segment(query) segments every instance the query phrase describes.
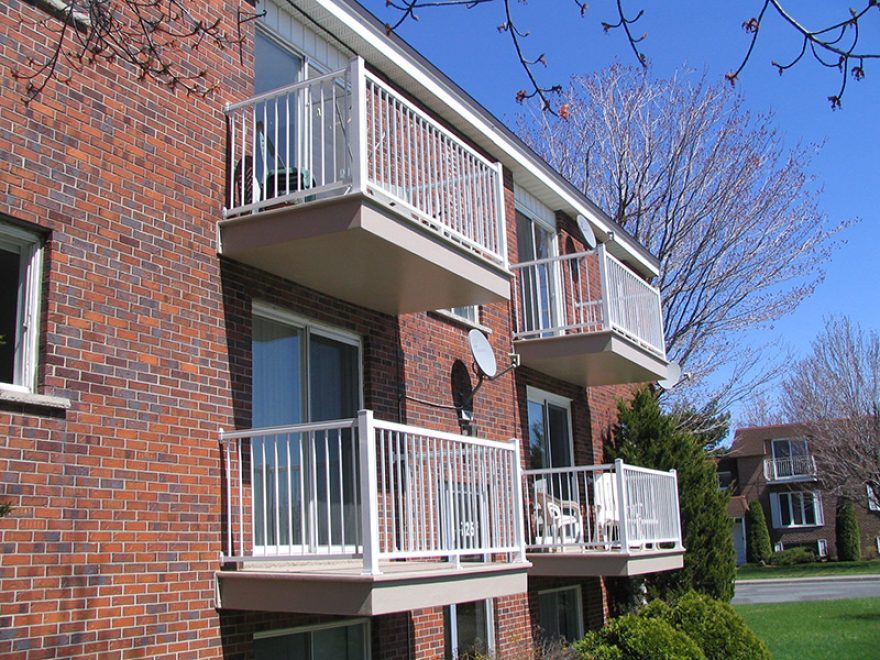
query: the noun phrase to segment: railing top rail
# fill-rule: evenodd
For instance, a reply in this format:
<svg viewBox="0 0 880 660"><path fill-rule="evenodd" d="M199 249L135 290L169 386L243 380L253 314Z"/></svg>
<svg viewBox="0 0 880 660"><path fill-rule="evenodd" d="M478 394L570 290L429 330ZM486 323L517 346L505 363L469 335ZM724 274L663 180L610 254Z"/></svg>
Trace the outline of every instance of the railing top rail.
<svg viewBox="0 0 880 660"><path fill-rule="evenodd" d="M560 262L561 261L572 260L597 254L597 250L587 251L549 257L528 261L520 262L510 265L510 269L513 270L521 269L538 265Z"/></svg>
<svg viewBox="0 0 880 660"><path fill-rule="evenodd" d="M491 161L472 148L459 137L432 118L420 109L407 95L380 79L369 71L365 71L365 77L383 89L404 101L408 105L409 109L434 128L459 145L466 151L487 166L496 169L497 163Z"/></svg>
<svg viewBox="0 0 880 660"><path fill-rule="evenodd" d="M503 450L508 451L515 451L516 439L512 439L507 441L496 441L429 429L427 428L374 419L374 428L396 432L429 436L433 438Z"/></svg>
<svg viewBox="0 0 880 660"><path fill-rule="evenodd" d="M672 477L673 471L665 471L627 464L623 464L623 470L668 477Z"/></svg>
<svg viewBox="0 0 880 660"><path fill-rule="evenodd" d="M286 95L292 92L307 88L315 84L331 79L344 77L350 69L346 68L341 69L324 74L316 76L265 92L241 101L226 104L224 111L227 114L244 107L275 98Z"/></svg>
<svg viewBox="0 0 880 660"><path fill-rule="evenodd" d="M244 438L260 437L285 433L292 433L330 430L356 427L358 420L354 418L352 419L346 419L304 423L266 427L228 432L221 431L221 442Z"/></svg>
<svg viewBox="0 0 880 660"><path fill-rule="evenodd" d="M524 476L537 476L557 474L573 472L588 472L613 471L615 464L599 464L601 465L575 466L553 468L527 469L522 471Z"/></svg>

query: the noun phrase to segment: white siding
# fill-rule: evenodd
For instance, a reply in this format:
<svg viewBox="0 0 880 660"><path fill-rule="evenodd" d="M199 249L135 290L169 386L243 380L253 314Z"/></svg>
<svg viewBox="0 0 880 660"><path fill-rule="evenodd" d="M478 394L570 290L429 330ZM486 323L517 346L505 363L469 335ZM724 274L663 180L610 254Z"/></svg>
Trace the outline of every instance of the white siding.
<svg viewBox="0 0 880 660"><path fill-rule="evenodd" d="M518 186L514 185L515 201L517 209L521 210L535 220L539 221L554 232L556 228L555 215L553 211L542 203L535 197L525 190Z"/></svg>
<svg viewBox="0 0 880 660"><path fill-rule="evenodd" d="M337 46L330 43L303 23L285 7L271 2L261 3L261 8L266 10L266 15L260 19L262 24L294 46L320 68L327 71L339 69L347 65L350 59L351 55L345 53Z"/></svg>

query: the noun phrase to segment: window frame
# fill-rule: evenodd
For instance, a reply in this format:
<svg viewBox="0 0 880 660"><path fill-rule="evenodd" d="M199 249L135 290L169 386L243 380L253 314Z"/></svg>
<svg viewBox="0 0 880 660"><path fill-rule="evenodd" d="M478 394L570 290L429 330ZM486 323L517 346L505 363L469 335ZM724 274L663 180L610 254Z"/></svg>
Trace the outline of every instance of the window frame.
<svg viewBox="0 0 880 660"><path fill-rule="evenodd" d="M0 390L23 393L32 393L36 391L40 329L41 294L43 267L44 237L36 231L23 228L0 220L0 245L11 252L17 252L20 256L19 275L17 285L16 304L15 337L8 337L3 340L13 345L13 373L12 382L0 382Z"/></svg>
<svg viewBox="0 0 880 660"><path fill-rule="evenodd" d="M541 590L537 591L538 601L538 618L540 624L541 615L540 600L542 596L554 593L558 593L566 591L575 591L576 614L575 619L577 625L577 630L574 638L570 640L566 639L565 641L570 643L582 638L585 633L583 615L583 598L582 589L579 583L574 585L570 585ZM558 598L556 602L558 609ZM542 631L545 629L541 627Z"/></svg>
<svg viewBox="0 0 880 660"><path fill-rule="evenodd" d="M526 420L528 424L528 404L533 403L539 403L544 411L544 424L548 427L547 404L566 410L567 416L568 438L568 444L570 463L566 465L554 464L550 455L550 464L538 469L544 469L558 467L573 467L575 463L574 432L572 421L572 399L529 385L526 389ZM531 432L528 428L527 437L531 448Z"/></svg>
<svg viewBox="0 0 880 660"><path fill-rule="evenodd" d="M346 627L363 626L364 632L364 649L363 660L370 660L372 648L370 619L366 617L359 617L354 619L344 619L344 620L273 630L255 632L253 635L253 640L313 633L319 631L337 628Z"/></svg>
<svg viewBox="0 0 880 660"><path fill-rule="evenodd" d="M457 609L458 605L474 602L484 602L486 617L486 654L490 657L495 657L495 615L493 599L488 598L451 604L444 607L444 643L448 632L448 638L451 648L445 648L444 656L453 660L458 660L459 656L457 625Z"/></svg>
<svg viewBox="0 0 880 660"><path fill-rule="evenodd" d="M815 527L821 527L825 525L822 497L820 491L787 491L770 493L771 516L773 527L777 529L795 529ZM806 522L806 503L808 496L812 497L814 517L814 522ZM796 499L800 501L800 509L801 519L805 521L799 524L794 523L795 517L794 503ZM789 524L783 524L783 501L787 501Z"/></svg>

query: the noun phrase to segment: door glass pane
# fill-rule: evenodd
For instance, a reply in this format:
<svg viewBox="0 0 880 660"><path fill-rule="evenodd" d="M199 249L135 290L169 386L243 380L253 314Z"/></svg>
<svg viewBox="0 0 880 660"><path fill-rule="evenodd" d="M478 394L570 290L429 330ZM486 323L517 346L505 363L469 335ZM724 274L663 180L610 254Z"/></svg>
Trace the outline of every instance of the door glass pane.
<svg viewBox="0 0 880 660"><path fill-rule="evenodd" d="M550 466L555 467L566 467L572 465L568 409L547 403L548 413L550 449Z"/></svg>
<svg viewBox="0 0 880 660"><path fill-rule="evenodd" d="M257 149L255 153L254 172L265 199L289 192L288 188L296 188L297 180L296 175L288 176L299 162L302 149L298 142L297 117L303 117L305 102L302 92L294 96L284 95L255 105L255 126L257 133ZM255 75L254 92L259 94L286 86L299 81L302 61L298 56L258 30L255 36Z"/></svg>
<svg viewBox="0 0 880 660"><path fill-rule="evenodd" d="M320 545L347 546L358 542L355 490L356 485L357 455L352 432L348 429L313 434L314 444L317 541ZM356 346L313 334L310 338L310 365L309 384L311 421L320 421L355 418L358 401L358 350Z"/></svg>
<svg viewBox="0 0 880 660"><path fill-rule="evenodd" d="M549 467L549 458L545 450L546 434L544 416L544 407L542 403L536 401L528 400L528 407L529 454L529 467L532 469L537 469Z"/></svg>
<svg viewBox="0 0 880 660"><path fill-rule="evenodd" d="M544 263L527 267L521 271L521 291L524 331L544 330L553 327L554 313L553 315L555 271L553 263ZM517 211L517 239L519 262L526 262L550 257L553 234Z"/></svg>
<svg viewBox="0 0 880 660"><path fill-rule="evenodd" d="M297 544L302 542L300 531L301 502L300 483L301 453L299 435L279 434L253 439L251 446L253 468L254 516L255 543L259 546ZM301 355L303 336L302 330L276 321L255 316L253 320L252 355L252 415L255 428L299 423L303 421L302 414L303 389L301 379Z"/></svg>

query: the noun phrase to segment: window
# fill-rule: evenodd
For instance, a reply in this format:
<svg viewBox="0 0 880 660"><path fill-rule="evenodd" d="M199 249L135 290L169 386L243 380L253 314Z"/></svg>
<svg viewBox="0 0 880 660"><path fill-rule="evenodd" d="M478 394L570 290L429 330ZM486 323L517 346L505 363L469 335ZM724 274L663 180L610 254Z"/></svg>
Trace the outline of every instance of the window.
<svg viewBox="0 0 880 660"><path fill-rule="evenodd" d="M869 510L874 511L880 511L880 498L870 484L866 484L867 500L867 505Z"/></svg>
<svg viewBox="0 0 880 660"><path fill-rule="evenodd" d="M817 539L817 556L820 558L828 558L828 545L826 539Z"/></svg>
<svg viewBox="0 0 880 660"><path fill-rule="evenodd" d="M444 311L451 315L463 320L470 324L475 325L479 324L479 306L475 305L463 306L450 308Z"/></svg>
<svg viewBox="0 0 880 660"><path fill-rule="evenodd" d="M529 387L527 391L528 404L529 468L534 469L557 467L565 467L573 465L573 451L571 433L570 411L571 401L563 397Z"/></svg>
<svg viewBox="0 0 880 660"><path fill-rule="evenodd" d="M258 660L273 660L277 658L285 658L291 660L320 660L331 657L335 660L365 660L369 657L368 628L365 621L357 622L341 622L306 628L255 634L254 640L254 657Z"/></svg>
<svg viewBox="0 0 880 660"><path fill-rule="evenodd" d="M813 474L813 469L807 440L803 438L797 438L787 439L773 439L771 445L771 450L774 461L775 478L779 479L793 476Z"/></svg>
<svg viewBox="0 0 880 660"><path fill-rule="evenodd" d="M770 494L771 514L774 528L785 528L815 526L820 526L824 524L821 496L819 492L783 492Z"/></svg>
<svg viewBox="0 0 880 660"><path fill-rule="evenodd" d="M41 261L41 239L37 234L8 224L0 223L0 281L3 285L0 289L0 364L0 388L11 389L25 392L33 390L35 386L38 343L39 315L39 298L42 272Z"/></svg>
<svg viewBox="0 0 880 660"><path fill-rule="evenodd" d="M544 591L538 593L539 605L539 623L543 637L549 641L561 639L567 642L573 642L584 636L581 602L581 589L578 585L569 587Z"/></svg>
<svg viewBox="0 0 880 660"><path fill-rule="evenodd" d="M307 433L280 433L253 438L251 446L254 493L254 548L343 545L347 547L358 542L355 482L346 476L354 473L357 453L350 430ZM255 305L252 336L252 427L261 428L311 422L355 418L361 400L360 369L360 346L357 339L289 316L281 312Z"/></svg>
<svg viewBox="0 0 880 660"><path fill-rule="evenodd" d="M450 605L444 611L445 657L449 660L456 660L480 654L492 657L494 653L494 621L492 601L488 599L484 600Z"/></svg>

